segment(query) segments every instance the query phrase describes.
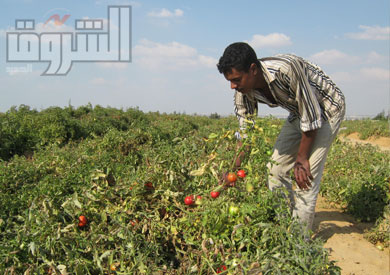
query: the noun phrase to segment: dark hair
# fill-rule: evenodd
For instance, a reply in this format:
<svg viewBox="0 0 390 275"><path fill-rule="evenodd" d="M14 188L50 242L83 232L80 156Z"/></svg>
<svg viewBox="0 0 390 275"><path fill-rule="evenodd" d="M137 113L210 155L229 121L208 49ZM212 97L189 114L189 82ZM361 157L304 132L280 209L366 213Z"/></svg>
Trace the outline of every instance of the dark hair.
<svg viewBox="0 0 390 275"><path fill-rule="evenodd" d="M217 65L219 72L224 74L231 71L233 67L234 68L239 71L248 72L250 67L253 62L260 68L260 63L257 58L256 54L252 47L246 43L242 42L235 42L237 43L230 44L225 50Z"/></svg>

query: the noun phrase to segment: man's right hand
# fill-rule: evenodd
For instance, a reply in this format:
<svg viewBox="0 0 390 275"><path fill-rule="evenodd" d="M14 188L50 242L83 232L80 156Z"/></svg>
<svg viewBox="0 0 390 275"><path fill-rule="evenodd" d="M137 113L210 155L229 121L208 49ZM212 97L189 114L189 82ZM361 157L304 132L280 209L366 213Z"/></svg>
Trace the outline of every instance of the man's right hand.
<svg viewBox="0 0 390 275"><path fill-rule="evenodd" d="M229 183L228 182L227 178L228 172L223 172L220 177L219 182L220 185L225 184Z"/></svg>

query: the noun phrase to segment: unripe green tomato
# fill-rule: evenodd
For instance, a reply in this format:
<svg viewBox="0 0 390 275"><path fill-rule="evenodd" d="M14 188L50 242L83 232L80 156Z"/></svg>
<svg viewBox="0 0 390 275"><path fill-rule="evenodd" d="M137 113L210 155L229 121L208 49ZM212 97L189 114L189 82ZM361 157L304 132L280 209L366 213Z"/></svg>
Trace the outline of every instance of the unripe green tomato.
<svg viewBox="0 0 390 275"><path fill-rule="evenodd" d="M199 194L196 198L195 203L197 205L202 205L202 198Z"/></svg>
<svg viewBox="0 0 390 275"><path fill-rule="evenodd" d="M251 183L247 182L246 184L246 188L247 192L252 192L254 189L254 187Z"/></svg>
<svg viewBox="0 0 390 275"><path fill-rule="evenodd" d="M229 214L233 216L238 214L239 212L239 208L237 206L231 205L229 208Z"/></svg>

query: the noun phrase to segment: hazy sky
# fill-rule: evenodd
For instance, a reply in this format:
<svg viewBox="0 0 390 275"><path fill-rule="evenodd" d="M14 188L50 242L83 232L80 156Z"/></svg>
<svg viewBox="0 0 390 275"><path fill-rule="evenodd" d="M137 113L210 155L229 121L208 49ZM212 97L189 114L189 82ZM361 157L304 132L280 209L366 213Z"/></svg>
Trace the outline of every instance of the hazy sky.
<svg viewBox="0 0 390 275"><path fill-rule="evenodd" d="M136 107L143 111L178 112L203 114L218 113L224 115L233 114L233 93L229 84L216 69L216 64L226 46L235 41L246 41L255 48L259 58L280 53L295 53L321 66L346 95L347 116L374 116L383 110L388 111L390 102L390 0L332 0L324 1L312 0L248 1L214 0L181 1L177 0L163 1L120 1L91 0L75 1L0 0L1 5L0 30L0 94L0 112L6 112L11 106L28 105L39 110L51 106L84 105L89 103L121 108ZM101 19L107 24L107 5L132 5L132 63L74 63L67 76L40 76L48 68L48 63L26 62L6 62L6 33L14 30L16 19L34 19L36 32L75 32L75 19ZM280 108L272 109L259 104L260 115L286 115L286 111ZM47 19L56 14L62 19L69 15L64 24L60 26ZM10 73L24 68L26 72Z"/></svg>

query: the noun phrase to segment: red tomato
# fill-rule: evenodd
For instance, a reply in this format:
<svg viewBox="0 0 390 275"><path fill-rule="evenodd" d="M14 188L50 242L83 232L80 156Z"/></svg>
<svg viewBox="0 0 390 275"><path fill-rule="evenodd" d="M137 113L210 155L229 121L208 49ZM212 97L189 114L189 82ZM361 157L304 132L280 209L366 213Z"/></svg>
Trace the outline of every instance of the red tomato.
<svg viewBox="0 0 390 275"><path fill-rule="evenodd" d="M146 182L145 185L146 188L150 190L154 188L152 183L150 182Z"/></svg>
<svg viewBox="0 0 390 275"><path fill-rule="evenodd" d="M220 266L216 271L216 273L222 273L222 272L227 270L227 267L224 265Z"/></svg>
<svg viewBox="0 0 390 275"><path fill-rule="evenodd" d="M185 197L184 202L186 205L192 205L194 202L194 196L192 195L190 196Z"/></svg>
<svg viewBox="0 0 390 275"><path fill-rule="evenodd" d="M117 265L114 263L113 262L110 266L110 270L112 271L116 271Z"/></svg>
<svg viewBox="0 0 390 275"><path fill-rule="evenodd" d="M216 191L213 191L210 193L211 197L215 199L216 198L220 195L220 192Z"/></svg>
<svg viewBox="0 0 390 275"><path fill-rule="evenodd" d="M240 170L237 172L237 176L241 178L245 178L246 176L246 175L244 170Z"/></svg>
<svg viewBox="0 0 390 275"><path fill-rule="evenodd" d="M138 220L131 220L130 223L132 226L136 226L138 224Z"/></svg>
<svg viewBox="0 0 390 275"><path fill-rule="evenodd" d="M230 172L227 177L228 181L231 183L236 182L237 178L236 174L232 172Z"/></svg>
<svg viewBox="0 0 390 275"><path fill-rule="evenodd" d="M80 215L82 216L79 216L79 227L84 227L87 223L87 219L84 215Z"/></svg>
<svg viewBox="0 0 390 275"><path fill-rule="evenodd" d="M154 188L153 183L152 183L149 181L145 183L145 188L150 191L152 191Z"/></svg>

